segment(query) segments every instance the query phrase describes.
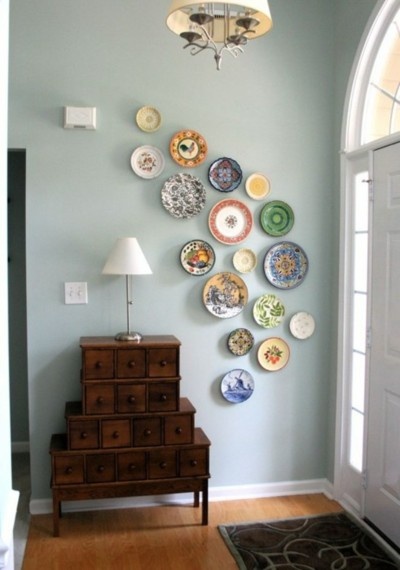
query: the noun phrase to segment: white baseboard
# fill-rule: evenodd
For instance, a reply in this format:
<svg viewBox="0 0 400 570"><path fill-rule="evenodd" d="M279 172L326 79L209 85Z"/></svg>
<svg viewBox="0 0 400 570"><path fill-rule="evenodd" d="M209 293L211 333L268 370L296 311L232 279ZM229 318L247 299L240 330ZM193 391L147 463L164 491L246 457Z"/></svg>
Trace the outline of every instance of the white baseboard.
<svg viewBox="0 0 400 570"><path fill-rule="evenodd" d="M29 441L25 441L27 442L12 442L11 447L12 445L12 453L26 453L30 451L30 445Z"/></svg>
<svg viewBox="0 0 400 570"><path fill-rule="evenodd" d="M0 523L0 569L11 570L14 568L14 549L13 530L20 492L14 490L10 490L6 506L3 513L1 514Z"/></svg>
<svg viewBox="0 0 400 570"><path fill-rule="evenodd" d="M209 487L209 502L218 501L251 499L293 495L322 493L332 499L332 484L326 479L312 480L251 485L216 487ZM131 497L112 499L96 499L88 501L69 501L63 503L63 510L67 512L88 511L153 506L164 504L187 504L193 501L193 493L182 493L147 497ZM47 514L52 512L52 499L36 499L30 501L30 511L32 515L41 514Z"/></svg>

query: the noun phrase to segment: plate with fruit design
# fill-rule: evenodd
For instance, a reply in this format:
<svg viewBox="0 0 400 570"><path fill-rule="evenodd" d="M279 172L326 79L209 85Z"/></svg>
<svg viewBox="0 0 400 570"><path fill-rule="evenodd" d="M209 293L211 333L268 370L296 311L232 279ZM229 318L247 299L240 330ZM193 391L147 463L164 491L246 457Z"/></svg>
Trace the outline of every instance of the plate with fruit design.
<svg viewBox="0 0 400 570"><path fill-rule="evenodd" d="M214 265L215 261L215 253L211 245L205 241L196 239L197 240L192 240L186 243L183 247L180 254L180 260L183 268L192 275L199 276L208 273Z"/></svg>
<svg viewBox="0 0 400 570"><path fill-rule="evenodd" d="M290 350L288 345L282 338L276 337L270 337L261 344L258 350L258 362L264 369L272 372L279 370L285 367L289 360L290 354Z"/></svg>

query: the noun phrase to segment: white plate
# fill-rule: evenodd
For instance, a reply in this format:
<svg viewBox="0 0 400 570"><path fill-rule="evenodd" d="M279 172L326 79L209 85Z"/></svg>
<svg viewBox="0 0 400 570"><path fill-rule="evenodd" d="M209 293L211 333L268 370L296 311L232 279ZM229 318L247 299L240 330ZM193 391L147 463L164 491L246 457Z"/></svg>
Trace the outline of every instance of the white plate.
<svg viewBox="0 0 400 570"><path fill-rule="evenodd" d="M143 178L150 179L154 178L160 175L164 169L165 165L165 160L161 151L155 147L146 145L139 147L131 154L131 166L134 172L139 176Z"/></svg>
<svg viewBox="0 0 400 570"><path fill-rule="evenodd" d="M233 264L236 270L242 273L248 273L254 270L257 264L257 257L255 253L250 249L246 248L242 248L235 253L233 257Z"/></svg>
<svg viewBox="0 0 400 570"><path fill-rule="evenodd" d="M292 316L289 325L290 331L295 338L303 340L311 337L315 330L315 321L312 315L306 312L299 312Z"/></svg>
<svg viewBox="0 0 400 570"><path fill-rule="evenodd" d="M260 200L264 198L269 194L270 190L270 183L268 179L263 174L259 173L255 173L251 175L246 179L245 187L247 194L252 198L256 200Z"/></svg>
<svg viewBox="0 0 400 570"><path fill-rule="evenodd" d="M215 239L222 243L229 245L233 245L244 241L248 236L251 231L253 224L253 218L250 209L242 202L238 200L226 199L215 204L211 210L209 216L209 228Z"/></svg>

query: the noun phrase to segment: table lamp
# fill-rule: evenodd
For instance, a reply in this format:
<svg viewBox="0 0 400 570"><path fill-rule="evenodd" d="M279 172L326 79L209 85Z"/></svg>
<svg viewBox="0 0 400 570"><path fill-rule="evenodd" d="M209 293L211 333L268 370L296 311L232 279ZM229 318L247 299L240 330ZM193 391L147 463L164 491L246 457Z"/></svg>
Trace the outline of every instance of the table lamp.
<svg viewBox="0 0 400 570"><path fill-rule="evenodd" d="M103 267L102 274L125 275L126 279L126 294L127 316L127 330L116 335L114 340L123 341L131 341L140 342L143 336L137 332L131 331L130 324L130 309L133 304L132 295L132 275L141 275L152 274L151 269L136 238L132 237L118 238Z"/></svg>

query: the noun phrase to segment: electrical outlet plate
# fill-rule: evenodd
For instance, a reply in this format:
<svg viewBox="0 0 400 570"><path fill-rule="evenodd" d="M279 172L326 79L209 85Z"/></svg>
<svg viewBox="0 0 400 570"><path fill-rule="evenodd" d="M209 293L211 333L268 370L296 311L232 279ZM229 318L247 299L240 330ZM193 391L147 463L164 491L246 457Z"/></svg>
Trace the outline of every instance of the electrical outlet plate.
<svg viewBox="0 0 400 570"><path fill-rule="evenodd" d="M88 304L87 282L65 282L65 304Z"/></svg>

